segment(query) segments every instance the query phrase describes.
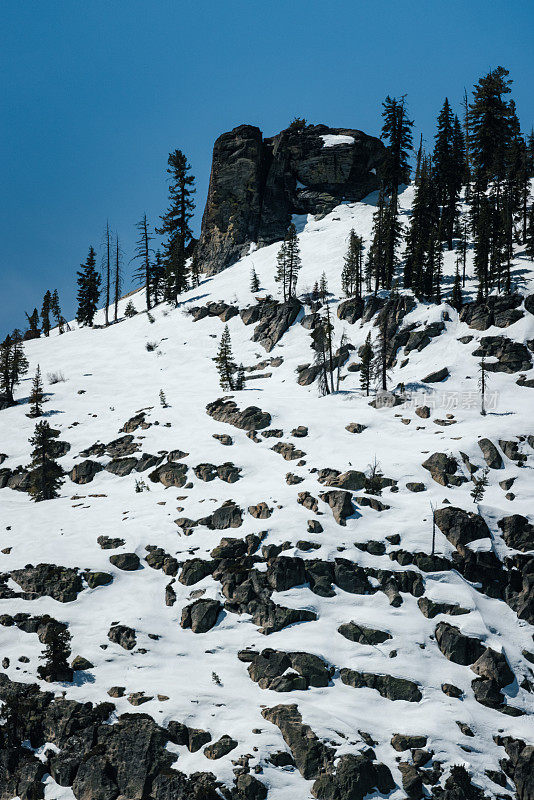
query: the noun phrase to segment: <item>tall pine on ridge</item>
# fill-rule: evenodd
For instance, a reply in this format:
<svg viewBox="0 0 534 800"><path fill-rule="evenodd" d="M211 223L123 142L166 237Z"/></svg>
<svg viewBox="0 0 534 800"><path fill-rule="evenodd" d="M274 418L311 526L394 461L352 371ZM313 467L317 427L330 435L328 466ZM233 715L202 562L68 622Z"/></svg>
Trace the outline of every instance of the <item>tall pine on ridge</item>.
<svg viewBox="0 0 534 800"><path fill-rule="evenodd" d="M185 155L178 149L169 154L167 172L170 176L169 195L170 202L167 211L161 218L163 224L155 231L161 235L166 235L166 241L164 245L163 260L165 267L165 299L176 304L178 295L187 288L187 249L192 239L192 232L190 224L195 206L193 199L195 178L190 174L190 166Z"/></svg>
<svg viewBox="0 0 534 800"><path fill-rule="evenodd" d="M96 260L94 248L91 246L85 263L81 265L80 269L77 273L78 294L77 292L78 307L76 318L80 325L91 326L95 316L100 295L100 291L101 277L95 268Z"/></svg>

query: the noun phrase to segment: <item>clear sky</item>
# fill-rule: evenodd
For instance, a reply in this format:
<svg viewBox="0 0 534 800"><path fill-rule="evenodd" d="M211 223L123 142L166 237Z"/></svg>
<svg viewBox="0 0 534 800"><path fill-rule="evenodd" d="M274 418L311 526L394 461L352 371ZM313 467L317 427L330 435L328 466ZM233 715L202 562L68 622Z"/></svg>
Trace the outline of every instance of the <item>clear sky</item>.
<svg viewBox="0 0 534 800"><path fill-rule="evenodd" d="M528 132L534 123L534 2L528 0L206 0L3 0L0 4L0 153L2 198L0 216L0 336L25 323L24 311L30 312L48 288L58 288L66 316L72 317L75 309L75 272L91 244L99 248L106 219L122 238L127 263L133 252L136 222L145 211L153 224L166 207L166 158L177 146L187 154L197 179L197 232L208 186L213 141L221 133L245 122L258 125L268 136L280 131L297 115L311 122L359 128L374 135L380 132L382 99L387 95L406 95L417 138L421 130L430 145L436 117L445 95L459 113L464 87L470 89L480 76L500 63L508 68L514 81L513 93L523 129Z"/></svg>

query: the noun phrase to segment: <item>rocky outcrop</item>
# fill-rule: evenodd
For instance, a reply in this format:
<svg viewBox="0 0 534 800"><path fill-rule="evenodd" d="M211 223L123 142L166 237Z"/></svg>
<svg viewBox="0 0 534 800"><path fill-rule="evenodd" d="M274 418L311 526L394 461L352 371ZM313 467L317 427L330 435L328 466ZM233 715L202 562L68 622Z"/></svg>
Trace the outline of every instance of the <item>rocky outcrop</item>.
<svg viewBox="0 0 534 800"><path fill-rule="evenodd" d="M515 514L503 518L497 523L503 534L503 538L508 546L523 552L534 550L534 526L530 524L527 518L519 514Z"/></svg>
<svg viewBox="0 0 534 800"><path fill-rule="evenodd" d="M489 362L485 364L486 370L490 372L502 372L510 374L518 372L528 371L532 366L532 362L530 354L526 346L519 342L515 342L505 336L487 336L481 338L477 349L473 351L473 356L486 358L491 357L497 358L497 362Z"/></svg>
<svg viewBox="0 0 534 800"><path fill-rule="evenodd" d="M460 321L466 322L469 327L483 332L493 325L502 328L507 327L523 317L523 312L518 309L524 299L518 293L513 295L491 296L487 298L482 302L474 302L465 304L461 309L459 315Z"/></svg>
<svg viewBox="0 0 534 800"><path fill-rule="evenodd" d="M77 569L59 566L52 564L41 563L35 566L28 564L25 568L12 571L11 577L22 589L24 598L30 600L44 596L48 596L62 603L75 601L78 593L82 591L82 580Z"/></svg>
<svg viewBox="0 0 534 800"><path fill-rule="evenodd" d="M219 272L247 253L251 242L263 246L284 238L292 214L326 214L343 200L357 201L378 187L377 171L382 162L385 148L379 140L354 129L335 129L322 125L289 128L266 140L256 126L242 125L222 135L215 142L208 195L202 222L202 229L196 252L201 269L209 275Z"/></svg>
<svg viewBox="0 0 534 800"><path fill-rule="evenodd" d="M300 303L296 298L292 298L286 302L282 303L275 302L262 304L262 316L254 331L252 341L257 342L263 346L267 352L271 352L287 330L291 327L297 318L302 308Z"/></svg>
<svg viewBox="0 0 534 800"><path fill-rule="evenodd" d="M302 717L296 705L280 705L263 709L262 716L279 728L286 743L290 750L298 770L305 779L317 778L327 767L333 759L334 751L320 741L309 725L302 722Z"/></svg>
<svg viewBox="0 0 534 800"><path fill-rule="evenodd" d="M347 668L340 669L340 676L343 683L354 688L369 688L378 691L380 695L392 701L401 700L409 702L418 702L422 699L422 695L416 683L406 679L400 678L385 674L385 675L358 672Z"/></svg>
<svg viewBox="0 0 534 800"><path fill-rule="evenodd" d="M481 657L485 649L480 639L462 634L459 629L445 622L440 622L437 626L435 632L436 640L439 648L443 655L449 660L457 664L466 665L472 664Z"/></svg>
<svg viewBox="0 0 534 800"><path fill-rule="evenodd" d="M248 431L255 430L260 430L267 427L271 424L271 415L254 406L250 406L240 411L235 402L231 400L225 400L220 398L206 406L206 413L218 421L227 423L237 428Z"/></svg>
<svg viewBox="0 0 534 800"><path fill-rule="evenodd" d="M469 542L492 537L485 521L480 515L452 506L446 506L435 511L434 514L435 523L441 531L454 546L461 552Z"/></svg>

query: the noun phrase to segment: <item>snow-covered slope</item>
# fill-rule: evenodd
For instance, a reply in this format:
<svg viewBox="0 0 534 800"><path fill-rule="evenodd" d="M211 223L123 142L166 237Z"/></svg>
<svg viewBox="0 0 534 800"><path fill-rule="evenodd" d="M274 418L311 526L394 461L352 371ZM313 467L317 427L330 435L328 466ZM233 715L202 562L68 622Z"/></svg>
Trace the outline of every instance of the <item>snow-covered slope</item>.
<svg viewBox="0 0 534 800"><path fill-rule="evenodd" d="M341 296L340 275L351 227L369 243L375 196L361 203L341 205L321 220L296 218L303 266L299 276L298 294L308 292L324 270L328 281L337 343L344 330L354 349L341 372L340 392L321 398L316 384L298 385L296 367L312 360L309 330L300 324L302 313L270 353L251 339L254 328L236 315L228 321L234 356L247 367L273 358L233 398L240 409L253 405L272 415L271 425L254 435L208 416L205 406L223 395L213 361L224 324L217 316L194 321L187 309L220 300L243 308L256 303L249 287L252 266L261 280L260 296L279 294L273 275L278 245L263 248L181 296L178 309L162 306L110 327L78 330L25 344L31 375L39 363L44 376L60 371L66 381L46 385L46 417L72 447L59 461L67 472L85 459L79 454L97 442L106 444L120 437L125 422L144 409L147 426L131 431L140 448L133 456L183 450L187 485L167 487L148 478L154 468L120 477L104 469L83 486L66 479L59 499L33 504L25 492L0 489L0 556L3 573L42 563L112 574L113 582L91 589L85 582L75 601L61 603L49 596L1 598L0 614L47 615L68 624L74 653L90 660L92 668L76 672L73 684L46 684L35 677L43 646L37 637L12 626L0 628L0 655L10 680L32 682L81 703L107 701L110 687L125 687L112 718L140 709L165 728L172 719L209 732L212 743L228 733L238 745L222 758L208 761L203 747L192 753L185 745L169 744L181 773L211 772L224 784L231 787L238 758L248 754L250 770L276 800L309 799L316 774L270 762L274 751L290 751L279 728L261 714L266 707L296 704L305 724L340 757L366 748L372 739L376 760L390 768L395 784L391 798L406 796L399 762L412 764L411 754L391 747L393 734L423 735L432 758L424 768L442 786L452 765L462 764L488 796L509 795L515 790L509 779L502 788L487 775L506 756L495 735L532 742L532 674L533 627L508 604L452 560L457 550L438 526L434 551L451 562L449 568L423 570L394 552L431 553L432 510L452 506L482 515L491 537L474 538L467 550L495 553L499 560L528 558L506 544L497 521L514 513L532 518L533 472L533 388L518 386L519 373L490 373L487 417L480 416L476 346L482 336L504 336L533 348L534 316L526 310L509 328L471 329L450 306L417 303L400 325L442 323L445 330L420 351L400 349L390 375L391 387L406 386L403 404L375 409L359 389L359 373L349 369L369 331L376 337L376 317L350 325L335 314ZM180 626L183 609L199 597L228 602L216 573L187 586L180 582L181 567L172 586L177 601L166 606L166 589L172 577L146 563L147 545L161 548L181 563L193 558L208 561L223 536L243 539L251 533L261 538L253 567L260 574L272 569L262 554L324 562L346 559L366 570L371 593L355 593L333 585L313 592L308 578L270 596L281 607L311 611L317 618L264 635L249 614L226 607L210 630L201 634ZM505 656L516 678L503 687L503 704L523 712L516 717L476 701L472 686L474 671L443 656L434 631L443 621ZM334 668L327 685L282 692L260 688L237 653L246 649L310 653ZM365 503L374 497L363 489L353 491L355 513L340 526L320 493L336 488L318 483L318 469L367 471L375 459L393 484L382 488L379 511ZM19 387L19 405L0 412L0 452L7 454L2 470L28 464L34 421L26 416L31 377ZM340 679L342 668L414 681L422 697L417 701L383 697L375 688L356 688ZM488 470L489 485L478 508L470 496L473 485L460 453L481 472L486 463L478 441L482 436L497 445L503 467ZM449 454L458 459L457 475L469 479L457 486L438 484L421 464L434 452ZM223 530L174 522L206 518L229 499L242 509L242 526ZM524 295L534 292L533 265L518 248L513 267L514 288ZM339 625L350 622L390 634L382 644L350 641L338 632ZM221 465L231 461L240 470L237 482L199 479L192 469L200 464ZM467 613L424 616L418 604L421 593L434 602L459 605ZM107 637L116 623L136 630L136 647L128 651ZM386 572L419 575L416 588L391 590ZM141 567L127 572L110 563L110 555L136 552ZM45 776L47 799L83 796ZM280 440L303 452L291 461L272 449ZM509 459L498 442L516 441L525 460ZM422 378L447 365L450 375L443 383L423 383ZM117 549L102 549L96 540L100 535L125 540ZM263 501L273 513L256 519L247 509ZM134 709L127 698L138 691L153 699ZM451 286L456 254L445 253L445 271ZM317 499L316 511L304 505L297 498L303 491ZM407 224L413 189L400 196ZM471 260L465 299L475 299ZM512 500L498 483L514 477ZM459 687L460 698L443 693L444 683ZM225 447L215 434L231 435L234 444ZM22 587L10 577L5 585L19 595ZM309 519L321 523L322 532L308 532ZM350 422L366 426L360 434L347 431ZM414 409L427 405L430 417L421 419ZM291 433L300 425L309 429L303 439ZM423 483L425 491L409 491L406 483ZM143 311L143 294L132 296L139 311ZM110 455L88 457L106 466ZM288 484L286 474L294 473L301 481ZM170 407L159 404L162 389ZM280 438L263 434L280 428ZM134 490L141 479L147 490Z"/></svg>

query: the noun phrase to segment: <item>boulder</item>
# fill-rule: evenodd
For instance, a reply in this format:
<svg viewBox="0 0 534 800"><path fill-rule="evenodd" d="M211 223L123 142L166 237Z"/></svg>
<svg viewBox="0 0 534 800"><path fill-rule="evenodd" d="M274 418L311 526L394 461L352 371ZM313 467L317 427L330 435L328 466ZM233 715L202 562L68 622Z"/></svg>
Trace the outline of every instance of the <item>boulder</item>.
<svg viewBox="0 0 534 800"><path fill-rule="evenodd" d="M186 464L172 462L168 462L158 467L152 472L148 476L153 483L162 483L167 488L173 486L181 488L187 483L187 472L188 468Z"/></svg>
<svg viewBox="0 0 534 800"><path fill-rule="evenodd" d="M271 352L274 347L280 340L284 334L296 320L302 308L300 303L296 298L292 298L286 302L282 303L273 302L270 307L269 313L263 315L260 322L257 324L252 337L252 341L257 342L263 346L267 352Z"/></svg>
<svg viewBox="0 0 534 800"><path fill-rule="evenodd" d="M111 627L108 633L108 639L112 642L118 644L126 650L133 650L137 643L135 630L129 626L117 624Z"/></svg>
<svg viewBox="0 0 534 800"><path fill-rule="evenodd" d="M129 457L125 458L121 458L113 459L106 465L105 469L113 474L117 476L125 476L129 474L137 467L138 461L135 457Z"/></svg>
<svg viewBox="0 0 534 800"><path fill-rule="evenodd" d="M388 795L396 787L391 772L385 764L373 761L374 753L371 749L363 753L347 753L341 756L336 763L335 770L330 769L317 778L312 787L312 795L319 800L361 800L365 797L382 796Z"/></svg>
<svg viewBox="0 0 534 800"><path fill-rule="evenodd" d="M96 474L104 469L103 465L93 460L87 459L75 465L69 473L70 478L75 484L83 485L91 482Z"/></svg>
<svg viewBox="0 0 534 800"><path fill-rule="evenodd" d="M217 139L214 146L209 188L196 255L207 275L215 274L233 263L249 251L250 244L254 242L262 246L283 239L292 214L327 213L344 199L359 200L378 187L377 171L381 164L385 150L379 140L353 129L334 129L321 125L288 128L273 138L264 139L260 130L252 125L241 125ZM344 138L328 139L334 146L325 146L325 136Z"/></svg>
<svg viewBox="0 0 534 800"><path fill-rule="evenodd" d="M224 503L209 516L198 520L198 524L206 525L211 530L219 530L231 528L236 528L242 526L242 511L233 500L229 500Z"/></svg>
<svg viewBox="0 0 534 800"><path fill-rule="evenodd" d="M350 641L357 642L361 644L374 645L380 644L392 638L390 634L384 631L379 630L360 625L354 622L350 622L341 624L337 629L340 634Z"/></svg>
<svg viewBox="0 0 534 800"><path fill-rule="evenodd" d="M350 324L353 324L362 318L364 307L364 298L352 297L340 303L337 309L337 315L340 320L346 321Z"/></svg>
<svg viewBox="0 0 534 800"><path fill-rule="evenodd" d="M461 633L459 629L445 622L440 622L437 626L435 632L436 641L441 652L449 661L466 666L473 664L486 651L479 638L474 637L470 637Z"/></svg>
<svg viewBox="0 0 534 800"><path fill-rule="evenodd" d="M237 747L238 742L229 735L223 735L220 739L204 748L203 754L210 760L217 760L225 756Z"/></svg>
<svg viewBox="0 0 534 800"><path fill-rule="evenodd" d="M286 743L290 750L296 765L303 778L307 780L318 777L326 768L333 758L333 751L320 741L309 725L303 723L297 705L278 705L271 708L265 708L261 711L263 717L278 727Z"/></svg>
<svg viewBox="0 0 534 800"><path fill-rule="evenodd" d="M460 311L459 316L460 321L466 322L469 327L476 330L483 331L494 325L501 328L507 327L523 317L523 312L518 309L524 299L519 294L490 296L483 301L464 304Z"/></svg>
<svg viewBox="0 0 534 800"><path fill-rule="evenodd" d="M136 553L130 552L124 552L110 556L109 560L112 565L123 571L134 571L140 568L140 560Z"/></svg>
<svg viewBox="0 0 534 800"><path fill-rule="evenodd" d="M505 336L488 336L480 338L479 346L473 353L474 356L487 358L492 357L498 358L496 362L487 362L485 365L486 370L490 372L502 372L510 374L518 372L525 372L532 368L532 364L531 357L527 348L524 344L513 341Z"/></svg>
<svg viewBox="0 0 534 800"><path fill-rule="evenodd" d="M456 459L449 455L440 452L436 452L430 456L423 462L422 466L429 471L433 480L446 487L450 482L456 471L458 466Z"/></svg>
<svg viewBox="0 0 534 800"><path fill-rule="evenodd" d="M497 523L503 534L503 538L508 546L523 552L534 550L534 526L530 524L527 518L519 514L515 514L510 516L504 517Z"/></svg>
<svg viewBox="0 0 534 800"><path fill-rule="evenodd" d="M448 378L450 374L448 369L449 368L445 367L441 369L431 373L421 380L425 383L433 383L442 382Z"/></svg>
<svg viewBox="0 0 534 800"><path fill-rule="evenodd" d="M217 600L201 598L183 609L180 625L185 629L190 628L195 633L205 633L215 626L222 607L221 603Z"/></svg>
<svg viewBox="0 0 534 800"><path fill-rule="evenodd" d="M320 498L329 505L332 510L334 518L339 525L346 526L346 519L352 516L355 511L352 501L352 496L350 492L341 490L332 490L320 494Z"/></svg>
<svg viewBox="0 0 534 800"><path fill-rule="evenodd" d="M220 422L224 422L240 429L248 431L259 430L268 427L271 423L271 415L254 406L248 407L242 411L239 410L235 402L231 400L220 399L206 405L206 412L215 419Z"/></svg>
<svg viewBox="0 0 534 800"><path fill-rule="evenodd" d="M494 444L487 438L481 438L478 442L478 444L488 467L492 469L499 469L503 468L504 464L501 456Z"/></svg>
<svg viewBox="0 0 534 800"><path fill-rule="evenodd" d="M354 688L369 688L378 691L381 696L394 701L399 700L403 700L409 702L418 702L422 699L422 695L416 683L409 680L388 675L382 675L371 673L364 673L345 668L340 669L340 676L343 683Z"/></svg>
<svg viewBox="0 0 534 800"><path fill-rule="evenodd" d="M35 566L29 564L25 568L11 571L10 576L23 590L25 599L33 599L44 596L48 596L62 603L74 601L83 588L81 577L77 569L59 566L52 564L41 563Z"/></svg>
<svg viewBox="0 0 534 800"><path fill-rule="evenodd" d="M453 506L446 506L437 510L433 513L436 524L441 531L454 546L461 551L469 543L480 539L491 538L491 534L487 525L483 518L479 515Z"/></svg>
<svg viewBox="0 0 534 800"><path fill-rule="evenodd" d="M479 676L485 679L494 681L499 688L503 688L511 683L515 680L515 675L511 669L504 653L500 653L490 648L486 648L480 657L471 665L471 669Z"/></svg>

